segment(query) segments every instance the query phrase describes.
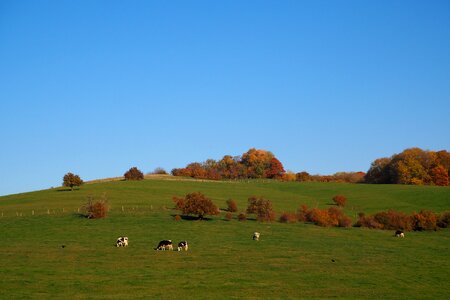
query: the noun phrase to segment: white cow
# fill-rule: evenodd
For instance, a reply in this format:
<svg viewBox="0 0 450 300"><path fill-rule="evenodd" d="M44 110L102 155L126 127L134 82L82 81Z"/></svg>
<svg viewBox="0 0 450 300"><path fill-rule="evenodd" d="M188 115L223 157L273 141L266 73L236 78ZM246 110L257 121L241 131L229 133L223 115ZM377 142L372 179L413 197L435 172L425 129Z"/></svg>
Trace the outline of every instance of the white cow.
<svg viewBox="0 0 450 300"><path fill-rule="evenodd" d="M253 235L253 240L259 241L260 235L260 233L258 232L254 232Z"/></svg>

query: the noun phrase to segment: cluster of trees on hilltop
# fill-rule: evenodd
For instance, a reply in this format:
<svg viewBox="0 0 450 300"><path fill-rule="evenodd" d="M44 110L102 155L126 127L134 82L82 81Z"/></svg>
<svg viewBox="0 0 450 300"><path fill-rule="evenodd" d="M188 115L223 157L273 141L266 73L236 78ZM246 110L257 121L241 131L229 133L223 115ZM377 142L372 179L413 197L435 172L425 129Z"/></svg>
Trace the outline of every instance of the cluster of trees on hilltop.
<svg viewBox="0 0 450 300"><path fill-rule="evenodd" d="M285 171L281 162L269 151L252 148L242 155L233 157L229 155L225 155L220 161L209 159L201 163L195 162L188 165L184 168L176 168L171 171L172 175L177 176L184 176L202 179L211 179L215 180L226 179L263 178L281 179Z"/></svg>
<svg viewBox="0 0 450 300"><path fill-rule="evenodd" d="M428 151L417 148L411 148L405 150L399 154L396 154L388 158L381 158L377 159L372 163L370 168L365 176L365 182L370 183L380 183L405 184L420 185L427 184L443 186L447 186L450 184L449 180L450 170L450 153L444 150L440 151Z"/></svg>

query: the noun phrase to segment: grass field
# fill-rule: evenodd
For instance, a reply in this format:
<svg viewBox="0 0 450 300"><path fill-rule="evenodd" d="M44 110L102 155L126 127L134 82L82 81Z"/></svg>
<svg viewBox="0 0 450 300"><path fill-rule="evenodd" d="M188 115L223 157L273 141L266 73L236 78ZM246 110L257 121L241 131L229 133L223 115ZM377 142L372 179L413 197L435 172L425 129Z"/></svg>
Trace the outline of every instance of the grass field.
<svg viewBox="0 0 450 300"><path fill-rule="evenodd" d="M289 183L266 181L223 182L168 180L159 178L135 182L114 181L87 184L72 192L59 188L29 193L0 197L0 231L3 242L0 248L0 298L5 299L146 299L155 298L222 299L226 298L271 299L327 298L348 299L446 299L450 293L450 230L442 230L435 232L407 232L405 239L393 238L393 232L358 228L323 228L308 224L261 223L250 220L243 222L224 220L224 213L207 221L174 221L171 197L195 191L202 191L221 207L225 207L225 201L231 197L237 201L240 210L245 210L247 198L252 195L260 195L273 201L276 212L294 211L302 204L325 208L330 206L333 195L342 194L347 197L346 213L353 217L360 211L370 213L390 208L407 212L417 211L424 208L439 212L450 210L450 188L389 185L366 185L323 183ZM112 209L107 219L89 220L78 216L78 208L84 204L88 195L99 196L105 192ZM188 240L191 246L188 252L153 251L160 239ZM114 248L115 238L128 235L130 244L128 248ZM254 231L261 231L261 240L257 242L250 240Z"/></svg>

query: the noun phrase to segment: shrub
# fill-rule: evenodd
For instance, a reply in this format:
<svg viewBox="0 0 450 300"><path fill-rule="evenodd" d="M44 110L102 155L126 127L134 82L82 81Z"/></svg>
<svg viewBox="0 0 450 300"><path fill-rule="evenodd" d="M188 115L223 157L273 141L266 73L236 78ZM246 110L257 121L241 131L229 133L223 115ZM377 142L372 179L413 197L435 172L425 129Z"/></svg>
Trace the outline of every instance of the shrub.
<svg viewBox="0 0 450 300"><path fill-rule="evenodd" d="M352 226L352 219L349 217L345 215L341 216L338 220L338 227L343 227L347 228Z"/></svg>
<svg viewBox="0 0 450 300"><path fill-rule="evenodd" d="M450 211L446 211L448 212L443 213L440 217L438 224L439 227L444 228L449 228L450 226Z"/></svg>
<svg viewBox="0 0 450 300"><path fill-rule="evenodd" d="M251 213L256 214L257 218L258 221L262 221L262 222L266 221L270 222L275 220L276 216L275 212L273 210L272 204L270 200L265 199L262 197L251 196L248 200L248 202L247 213Z"/></svg>
<svg viewBox="0 0 450 300"><path fill-rule="evenodd" d="M79 186L83 184L84 183L82 179L79 176L69 172L70 173L65 174L63 178L63 186L68 187L70 187L73 192L73 186Z"/></svg>
<svg viewBox="0 0 450 300"><path fill-rule="evenodd" d="M181 216L180 215L176 215L174 218L175 221L181 221Z"/></svg>
<svg viewBox="0 0 450 300"><path fill-rule="evenodd" d="M140 170L135 167L131 167L124 175L125 179L128 180L142 180L144 179L144 175Z"/></svg>
<svg viewBox="0 0 450 300"><path fill-rule="evenodd" d="M333 200L336 205L342 207L344 207L346 203L347 198L341 195L337 195L333 197Z"/></svg>
<svg viewBox="0 0 450 300"><path fill-rule="evenodd" d="M327 210L323 210L316 208L312 208L308 214L308 221L315 223L317 225L325 227L334 225L333 224L332 219L331 220Z"/></svg>
<svg viewBox="0 0 450 300"><path fill-rule="evenodd" d="M183 210L183 209L185 205L185 198L174 196L172 197L172 201L173 201L175 205L175 209L178 210Z"/></svg>
<svg viewBox="0 0 450 300"><path fill-rule="evenodd" d="M374 217L372 216L367 216L363 213L359 213L358 216L359 216L358 220L354 225L354 227L364 227L374 229L381 229L381 224L375 221Z"/></svg>
<svg viewBox="0 0 450 300"><path fill-rule="evenodd" d="M305 205L301 205L297 212L297 217L299 221L303 222L307 221L308 213L308 207Z"/></svg>
<svg viewBox="0 0 450 300"><path fill-rule="evenodd" d="M203 194L199 192L194 192L186 195L184 199L182 198L174 197L176 205L176 209L181 210L183 214L190 214L197 215L198 219L202 220L205 215L215 215L219 214L219 210L217 206L208 198Z"/></svg>
<svg viewBox="0 0 450 300"><path fill-rule="evenodd" d="M438 217L436 214L430 211L423 210L418 213L413 213L412 218L413 230L416 231L431 230L435 230L437 229Z"/></svg>
<svg viewBox="0 0 450 300"><path fill-rule="evenodd" d="M240 213L238 216L238 220L241 221L246 221L247 219L247 215L244 213Z"/></svg>
<svg viewBox="0 0 450 300"><path fill-rule="evenodd" d="M168 174L164 168L158 167L157 168L156 167L152 173L153 174L157 174L164 175Z"/></svg>
<svg viewBox="0 0 450 300"><path fill-rule="evenodd" d="M106 217L109 210L109 208L106 197L107 196L103 195L100 200L96 201L95 200L92 196L88 196L88 198L87 202L84 207L84 208L86 212L86 217L90 219L95 219L104 218Z"/></svg>
<svg viewBox="0 0 450 300"><path fill-rule="evenodd" d="M413 226L412 225L411 217L402 212L398 212L393 210L389 210L376 213L370 216L365 216L364 213L359 213L359 218L354 227L365 227L375 229L400 230L411 230Z"/></svg>
<svg viewBox="0 0 450 300"><path fill-rule="evenodd" d="M285 212L280 216L279 221L282 223L296 223L298 220L298 216L296 215L298 214Z"/></svg>
<svg viewBox="0 0 450 300"><path fill-rule="evenodd" d="M345 215L341 208L332 207L327 210L318 208L308 209L306 205L302 205L297 212L297 217L299 221L311 222L317 225L326 227L330 226L345 227L350 227L352 223L351 218Z"/></svg>
<svg viewBox="0 0 450 300"><path fill-rule="evenodd" d="M235 200L231 199L229 199L229 201L228 199L226 203L227 205L227 210L230 212L237 212L238 210L237 204Z"/></svg>
<svg viewBox="0 0 450 300"><path fill-rule="evenodd" d="M229 221L232 220L233 216L234 215L230 212L227 212L225 215L225 219Z"/></svg>

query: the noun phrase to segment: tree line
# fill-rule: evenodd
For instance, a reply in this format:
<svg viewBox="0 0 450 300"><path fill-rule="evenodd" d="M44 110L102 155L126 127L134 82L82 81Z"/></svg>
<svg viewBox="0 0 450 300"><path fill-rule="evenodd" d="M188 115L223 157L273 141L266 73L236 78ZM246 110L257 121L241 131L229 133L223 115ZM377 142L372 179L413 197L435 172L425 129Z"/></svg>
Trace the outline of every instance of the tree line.
<svg viewBox="0 0 450 300"><path fill-rule="evenodd" d="M269 151L252 148L240 156L225 155L221 160L208 159L204 162L194 162L189 164L184 168L176 168L171 171L171 175L213 180L234 179L253 179L264 178L285 181L312 182L337 182L383 184L435 185L450 186L450 152L445 150L435 151L423 150L419 148L409 148L398 154L387 157L379 158L373 161L367 173L361 172L339 172L332 175L312 175L305 171L295 173L285 170L283 164ZM63 185L72 189L84 183L79 176L68 172L63 179ZM135 167L131 167L124 175L125 180L144 180L144 173ZM157 168L152 174L166 174L165 169Z"/></svg>
<svg viewBox="0 0 450 300"><path fill-rule="evenodd" d="M440 151L433 151L423 150L419 148L409 148L398 154L394 154L393 156L376 159L371 165L363 180L367 183L384 184L399 184L422 185L428 185L449 186L450 164L450 153L444 150Z"/></svg>
<svg viewBox="0 0 450 300"><path fill-rule="evenodd" d="M316 182L336 182L359 183L427 185L450 186L450 153L445 150L435 151L423 150L419 148L409 148L400 153L387 158L379 158L374 161L367 172L339 172L332 175L312 175L305 171L296 173L284 170L283 164L269 151L252 148L241 156L234 156L226 155L220 160L209 159L204 162L194 162L189 164L184 168L174 168L171 175L213 180L230 179L240 179L263 178L275 179L283 181Z"/></svg>
<svg viewBox="0 0 450 300"><path fill-rule="evenodd" d="M269 151L252 148L241 156L235 156L225 155L221 160L217 161L213 159L209 159L202 163L196 162L188 164L185 168L176 168L171 171L172 175L177 176L183 176L201 179L210 179L214 180L229 179L267 178L274 179L281 179L285 173L282 163L275 157L273 153Z"/></svg>

